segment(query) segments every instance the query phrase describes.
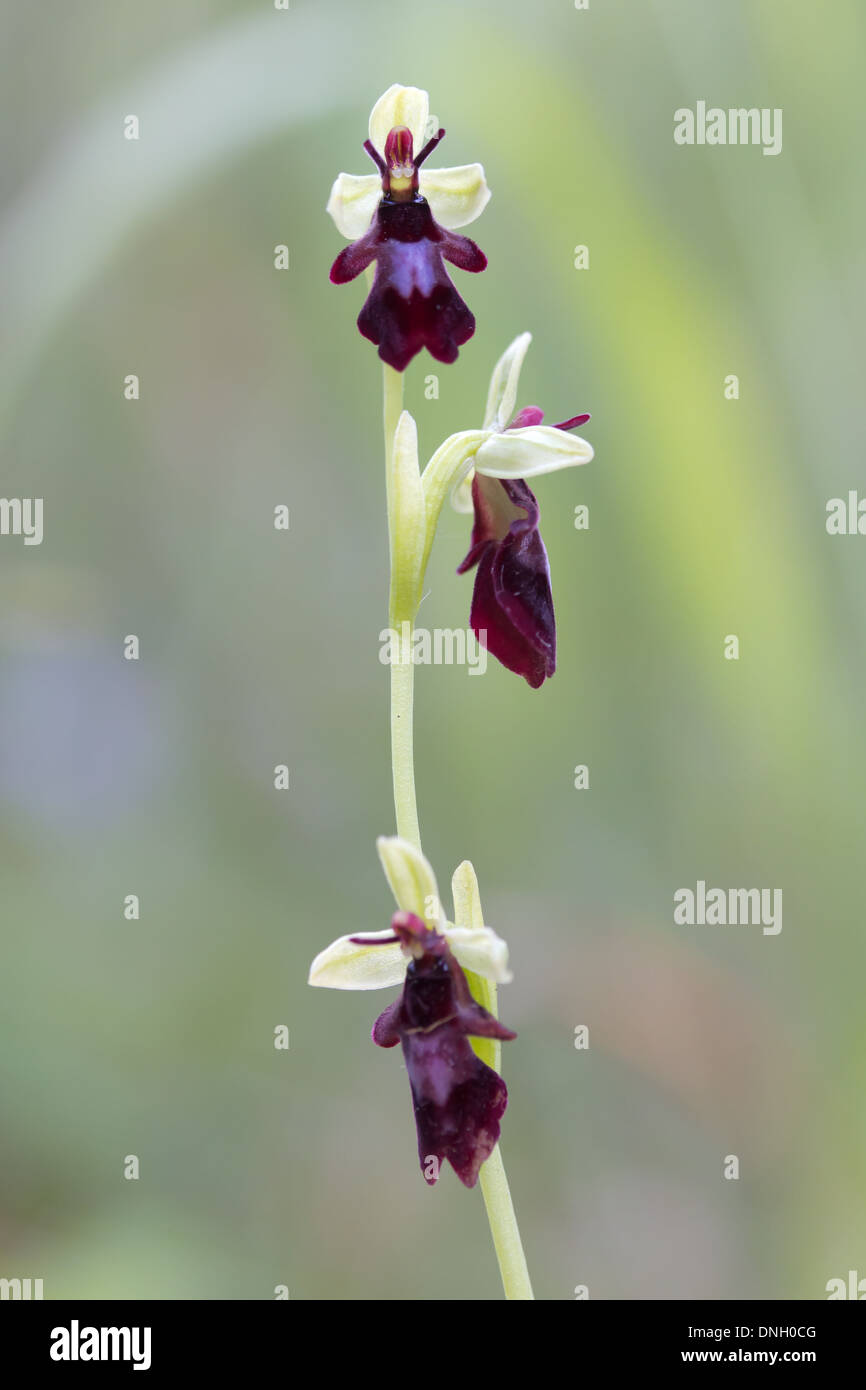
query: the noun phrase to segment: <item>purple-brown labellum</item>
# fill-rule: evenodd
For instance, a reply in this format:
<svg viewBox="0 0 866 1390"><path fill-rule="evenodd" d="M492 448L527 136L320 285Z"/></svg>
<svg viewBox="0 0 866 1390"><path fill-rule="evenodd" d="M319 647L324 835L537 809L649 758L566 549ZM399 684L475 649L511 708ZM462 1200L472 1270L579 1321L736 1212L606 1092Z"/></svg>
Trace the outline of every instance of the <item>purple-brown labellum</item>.
<svg viewBox="0 0 866 1390"><path fill-rule="evenodd" d="M469 622L477 638L508 669L524 677L532 688L537 688L554 673L556 665L556 629L547 553L539 529L539 508L534 494L523 479L495 479L476 472L472 484L474 522L470 549L457 571L462 574L477 565ZM523 409L508 428L526 428L541 423L543 412L536 406ZM590 415L580 415L555 426L566 431L587 422Z"/></svg>
<svg viewBox="0 0 866 1390"><path fill-rule="evenodd" d="M473 999L463 971L453 956L446 937L426 927L423 921L411 913L397 912L391 921L394 935L410 958L402 994L377 1019L372 1031L373 1042L386 1049L401 1042L410 1082L417 1130L420 1167L429 1185L436 1183L441 1165L446 1158L466 1187L474 1187L481 1166L498 1142L501 1119L507 1105L507 1088L501 1077L479 1059L467 1039L472 1036L509 1040L517 1036Z"/></svg>
<svg viewBox="0 0 866 1390"><path fill-rule="evenodd" d="M335 285L350 282L373 262L377 263L373 285L357 321L361 334L377 345L381 359L400 372L423 347L436 359L449 364L457 358L459 347L473 335L476 321L454 286L445 268L445 260L467 271L482 272L488 260L473 241L437 224L426 200L418 191L418 169L445 134L441 129L414 158L412 134L406 127L395 127L387 136L384 159L368 139L364 147L381 171L383 196L367 232L337 255L329 276Z"/></svg>

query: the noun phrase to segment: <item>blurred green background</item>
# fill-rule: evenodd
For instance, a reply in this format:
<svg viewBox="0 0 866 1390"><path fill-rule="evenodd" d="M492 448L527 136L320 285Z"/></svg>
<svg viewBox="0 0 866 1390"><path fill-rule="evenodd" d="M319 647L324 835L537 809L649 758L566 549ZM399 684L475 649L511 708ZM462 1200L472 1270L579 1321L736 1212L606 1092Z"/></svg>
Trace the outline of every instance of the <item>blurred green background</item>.
<svg viewBox="0 0 866 1390"><path fill-rule="evenodd" d="M453 667L421 668L417 683L418 784L425 848L444 888L461 857L474 860L488 920L510 941L515 978L499 1001L519 1040L504 1050L511 1099L502 1143L538 1297L568 1300L579 1283L595 1298L823 1297L827 1279L866 1269L863 973L864 539L826 535L825 502L862 484L864 12L856 0L611 0L474 3L303 3L279 13L268 0L84 0L62 7L17 2L2 11L0 212L3 495L45 497L45 543L0 539L0 844L5 932L0 1063L0 1276L42 1277L49 1297L266 1298L282 1283L295 1299L491 1299L501 1292L479 1192L421 1181L403 1062L369 1043L369 1025L390 996L309 990L308 961L338 933L384 929L392 909L373 841L391 830L386 671L377 660L387 587L378 358L353 327L364 290L329 285L328 266L343 243L323 209L337 171L364 172L368 109L392 81L423 86L449 135L434 163L484 162L494 200L471 232L490 257L483 277L455 276L479 323L452 369L417 358L406 383L425 458L448 432L480 423L491 366L518 331L534 332L519 404L539 403L552 421L589 409L595 461L537 484L558 607L559 671L539 693L491 662L483 679ZM784 151L675 146L672 112L697 102L784 109ZM708 884L783 889L784 930L674 926L673 891ZM435 546L421 619L428 628L466 625L472 580L453 573L468 544L468 519L448 511ZM291 766L291 791L273 790L274 764ZM289 534L272 529L276 504L291 506ZM140 636L141 661L123 660L125 634ZM140 375L141 400L123 400L126 374ZM141 895L141 921L123 919L128 893ZM123 1180L125 1155L139 1155L140 1181ZM739 1155L740 1181L723 1180L725 1155ZM726 634L739 635L740 661L722 658ZM573 790L577 763L590 766L590 790ZM590 506L590 530L573 529L576 504ZM277 1024L291 1028L289 1052L272 1047ZM290 270L273 269L277 243L290 246ZM590 247L590 270L573 269L575 245ZM128 113L141 121L139 142L122 139ZM440 399L423 397L427 372L440 376ZM724 399L727 374L740 376L740 400ZM590 1027L589 1051L574 1050L576 1025Z"/></svg>

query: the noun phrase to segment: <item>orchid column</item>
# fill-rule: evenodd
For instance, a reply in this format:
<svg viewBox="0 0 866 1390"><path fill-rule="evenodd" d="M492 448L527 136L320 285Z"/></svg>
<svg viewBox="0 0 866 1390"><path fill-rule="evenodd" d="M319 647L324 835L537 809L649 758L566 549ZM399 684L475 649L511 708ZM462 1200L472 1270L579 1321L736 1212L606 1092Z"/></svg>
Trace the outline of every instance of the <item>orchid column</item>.
<svg viewBox="0 0 866 1390"><path fill-rule="evenodd" d="M474 331L476 321L449 278L444 262L478 273L487 261L475 243L455 231L480 215L490 198L481 164L436 170L421 167L446 133L440 129L427 136L428 98L421 90L392 85L371 112L366 148L378 173L338 176L327 207L338 228L351 242L334 261L330 279L339 285L376 266L370 290L357 321L361 333L376 345L383 363L386 476L391 568L389 627L410 637L391 663L391 752L397 837L378 839L379 856L398 908L387 931L339 937L311 965L310 984L346 989L403 988L374 1024L372 1038L381 1048L402 1044L412 1094L422 1175L433 1186L445 1159L469 1188L480 1181L507 1299L533 1297L498 1141L508 1092L500 1074L502 1042L516 1036L497 1020L496 986L509 980L506 945L484 921L474 869L464 860L452 876L453 922L445 917L432 869L421 850L414 777L412 632L441 509L449 493L457 509L475 512L470 549L459 570L477 567L470 622L477 638L507 667L537 687L555 671L555 625L547 554L538 528L539 508L525 478L590 460L592 447L570 431L590 417L582 415L548 428L538 407L526 407L514 417L520 371L531 335L517 337L493 370L482 426L449 436L420 471L416 423L402 408L402 372L425 347L437 361L451 363Z"/></svg>

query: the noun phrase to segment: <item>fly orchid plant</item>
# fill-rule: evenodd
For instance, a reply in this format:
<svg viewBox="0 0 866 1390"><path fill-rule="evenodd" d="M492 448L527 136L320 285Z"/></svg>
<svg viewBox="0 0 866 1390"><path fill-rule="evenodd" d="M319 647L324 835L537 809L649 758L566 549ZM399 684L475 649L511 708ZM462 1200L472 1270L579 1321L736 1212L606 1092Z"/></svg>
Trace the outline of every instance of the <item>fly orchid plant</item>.
<svg viewBox="0 0 866 1390"><path fill-rule="evenodd" d="M468 1188L480 1181L507 1299L532 1299L532 1290L498 1142L508 1094L501 1072L501 1043L517 1036L497 1019L497 986L510 981L507 946L484 921L476 876L468 860L459 865L452 878L453 922L445 917L432 868L421 851L414 777L412 633L440 512L449 495L456 510L474 515L470 547L457 572L476 571L469 622L477 638L503 665L537 688L555 672L555 623L547 553L539 531L539 504L525 479L590 461L594 450L574 430L590 418L586 413L548 427L538 406L516 410L520 373L532 336L524 332L512 342L493 369L482 426L452 434L434 452L421 472L415 420L402 408L403 372L423 348L440 362L451 363L474 332L475 319L452 282L444 262L473 273L485 270L487 259L472 240L455 231L479 217L491 197L481 164L431 170L425 163L446 134L441 128L428 133L429 103L426 91L394 84L374 105L364 146L378 173L337 176L326 209L349 242L331 268L331 282L342 285L366 270L369 290L357 327L377 348L383 362L386 486L390 549L390 627L409 636L391 660L391 752L397 835L378 839L379 856L397 906L387 930L339 937L312 961L311 985L360 990L402 987L373 1025L372 1040L383 1049L401 1044L413 1102L422 1177L433 1186L445 1159Z"/></svg>

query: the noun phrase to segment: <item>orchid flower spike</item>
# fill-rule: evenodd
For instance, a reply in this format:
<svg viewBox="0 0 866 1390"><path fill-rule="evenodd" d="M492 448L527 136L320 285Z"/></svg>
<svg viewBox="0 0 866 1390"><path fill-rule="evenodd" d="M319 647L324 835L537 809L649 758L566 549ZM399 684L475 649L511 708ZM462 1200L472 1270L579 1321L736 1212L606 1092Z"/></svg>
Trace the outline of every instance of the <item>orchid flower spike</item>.
<svg viewBox="0 0 866 1390"><path fill-rule="evenodd" d="M453 231L478 217L491 197L480 163L432 171L421 167L445 135L441 127L426 139L430 101L425 91L395 84L377 101L370 116L369 137L364 146L379 174L337 176L326 208L340 232L353 243L338 255L329 274L333 284L350 282L375 261L374 283L357 321L361 334L377 345L381 359L400 372L425 346L436 359L450 364L474 331L476 321L454 286L445 268L445 260L469 272L481 272L488 262L474 241Z"/></svg>
<svg viewBox="0 0 866 1390"><path fill-rule="evenodd" d="M386 1049L401 1042L409 1076L415 1114L421 1171L430 1186L437 1181L442 1162L447 1158L465 1186L474 1186L481 1166L498 1142L501 1119L507 1105L507 1089L501 1077L478 1057L468 1041L469 1037L509 1040L517 1036L473 999L463 969L499 983L510 981L505 943L488 927L448 923L442 913L435 878L427 859L407 841L394 837L377 841L380 858L399 909L387 931L338 938L312 961L309 984L342 989L369 989L402 986L402 994L379 1015L372 1029L373 1042ZM455 876L455 899L460 881L472 867L464 864Z"/></svg>

